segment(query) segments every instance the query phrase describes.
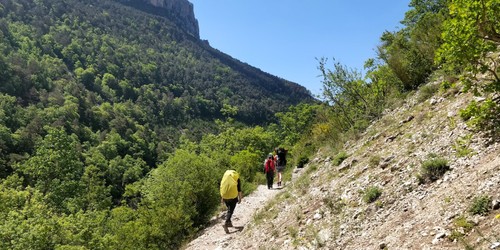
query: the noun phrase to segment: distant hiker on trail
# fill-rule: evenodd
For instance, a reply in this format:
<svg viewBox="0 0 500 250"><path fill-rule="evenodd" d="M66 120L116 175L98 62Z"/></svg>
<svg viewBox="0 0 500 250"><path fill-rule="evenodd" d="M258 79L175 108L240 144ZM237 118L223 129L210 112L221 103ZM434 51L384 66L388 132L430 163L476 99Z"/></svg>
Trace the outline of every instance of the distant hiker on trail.
<svg viewBox="0 0 500 250"><path fill-rule="evenodd" d="M239 179L240 175L234 170L227 170L224 174L221 181L220 185L221 203L225 203L228 210L226 216L226 220L224 226L227 227L233 227L232 223L231 218L234 212L237 203L241 203L242 197L240 178Z"/></svg>
<svg viewBox="0 0 500 250"><path fill-rule="evenodd" d="M276 167L278 175L277 173L278 188L279 187L282 185L282 173L284 170L286 166L286 158L287 150L281 147L276 150L277 160L277 167Z"/></svg>
<svg viewBox="0 0 500 250"><path fill-rule="evenodd" d="M274 158L272 154L269 154L267 159L265 160L264 165L264 171L266 175L268 189L272 189L275 171L275 163Z"/></svg>
<svg viewBox="0 0 500 250"><path fill-rule="evenodd" d="M277 165L278 159L278 155L277 154L278 148L275 148L274 151L274 159L273 157L275 165L276 167Z"/></svg>

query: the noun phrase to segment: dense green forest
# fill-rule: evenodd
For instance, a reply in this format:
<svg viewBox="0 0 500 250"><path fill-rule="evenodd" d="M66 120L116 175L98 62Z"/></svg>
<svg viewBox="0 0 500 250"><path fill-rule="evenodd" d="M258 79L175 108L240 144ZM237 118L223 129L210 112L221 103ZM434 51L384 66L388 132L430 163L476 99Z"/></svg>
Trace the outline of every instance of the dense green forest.
<svg viewBox="0 0 500 250"><path fill-rule="evenodd" d="M467 89L487 98L481 103L473 103L460 114L476 128L490 132L493 138L498 138L500 123L498 49L500 42L500 3L495 0L412 0L402 23L404 28L381 35L377 58L366 60L365 75L334 60L323 59L318 62L324 89L321 103L314 102L303 87L265 73L211 48L204 42L185 33L166 18L121 5L115 1L37 0L1 0L0 8L0 249L176 249L207 223L219 207L218 182L225 169L234 168L242 174L244 191L248 193L264 180L261 161L277 144L289 148L289 165L303 164L322 146L336 147L365 128L387 110L398 106L403 98L430 80L440 79L441 85L421 92L426 93L453 88L461 81Z"/></svg>

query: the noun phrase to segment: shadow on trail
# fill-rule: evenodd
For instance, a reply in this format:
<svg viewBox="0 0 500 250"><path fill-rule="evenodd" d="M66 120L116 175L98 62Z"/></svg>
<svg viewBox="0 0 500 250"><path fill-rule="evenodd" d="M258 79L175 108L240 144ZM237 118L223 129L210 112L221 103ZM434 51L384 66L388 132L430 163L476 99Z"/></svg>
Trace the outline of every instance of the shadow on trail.
<svg viewBox="0 0 500 250"><path fill-rule="evenodd" d="M230 230L230 228L225 226L223 226L224 230L227 233L225 234L230 234L238 232L241 232L244 228L244 226L233 227L231 228L235 230Z"/></svg>

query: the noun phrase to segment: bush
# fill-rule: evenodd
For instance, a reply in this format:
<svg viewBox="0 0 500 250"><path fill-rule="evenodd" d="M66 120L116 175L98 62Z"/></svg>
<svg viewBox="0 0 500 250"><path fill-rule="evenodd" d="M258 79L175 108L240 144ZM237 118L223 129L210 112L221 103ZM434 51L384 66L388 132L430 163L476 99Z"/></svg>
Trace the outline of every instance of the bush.
<svg viewBox="0 0 500 250"><path fill-rule="evenodd" d="M454 223L456 227L458 227L463 228L463 229L466 233L471 231L473 229L474 225L473 223L468 221L465 217L466 216L459 216L458 218L454 219Z"/></svg>
<svg viewBox="0 0 500 250"><path fill-rule="evenodd" d="M230 162L231 166L235 166L237 171L245 182L254 182L254 178L256 174L262 171L262 160L259 154L246 149L241 151L236 152L232 157L231 155Z"/></svg>
<svg viewBox="0 0 500 250"><path fill-rule="evenodd" d="M367 203L371 203L378 199L381 196L382 192L378 187L372 186L373 187L368 187L368 188L364 190L363 201L365 201Z"/></svg>
<svg viewBox="0 0 500 250"><path fill-rule="evenodd" d="M301 156L299 159L298 164L297 162L297 167L299 168L303 168L305 164L307 164L309 162L309 158L306 156Z"/></svg>
<svg viewBox="0 0 500 250"><path fill-rule="evenodd" d="M291 227L287 227L287 229L289 233L292 238L296 238L298 235L299 230L295 227L293 226L289 226Z"/></svg>
<svg viewBox="0 0 500 250"><path fill-rule="evenodd" d="M266 181L266 177L264 173L262 172L258 172L260 173L256 173L254 177L253 183L258 184L265 185L267 180Z"/></svg>
<svg viewBox="0 0 500 250"><path fill-rule="evenodd" d="M328 208L334 213L337 214L341 212L342 210L346 205L344 201L342 199L338 198L336 199L330 196L328 196L322 199L323 202L326 206Z"/></svg>
<svg viewBox="0 0 500 250"><path fill-rule="evenodd" d="M449 237L450 240L455 241L464 241L464 235L468 233L473 229L474 225L473 223L468 221L464 216L459 216L458 218L454 219L454 223L455 229L453 229Z"/></svg>
<svg viewBox="0 0 500 250"><path fill-rule="evenodd" d="M471 214L475 215L479 214L480 215L484 215L488 213L490 211L491 197L490 197L486 195L482 195L474 198L472 203L468 210Z"/></svg>
<svg viewBox="0 0 500 250"><path fill-rule="evenodd" d="M453 146L451 147L455 150L458 157L464 157L473 154L473 150L469 147L471 143L471 141L472 135L466 135L466 136L458 138Z"/></svg>
<svg viewBox="0 0 500 250"><path fill-rule="evenodd" d="M432 158L423 162L422 165L421 172L422 170L421 176L424 180L428 180L432 182L442 177L446 171L450 170L447 160L443 158L438 157L436 158Z"/></svg>
<svg viewBox="0 0 500 250"><path fill-rule="evenodd" d="M418 102L422 102L428 99L434 95L435 93L439 91L440 85L434 84L429 84L421 87L420 90L418 98Z"/></svg>
<svg viewBox="0 0 500 250"><path fill-rule="evenodd" d="M369 165L372 167L374 167L378 166L381 160L381 157L379 155L375 155L371 157L370 157L369 161Z"/></svg>
<svg viewBox="0 0 500 250"><path fill-rule="evenodd" d="M316 171L317 171L318 167L319 166L315 164L307 168L305 172L306 174L310 174Z"/></svg>
<svg viewBox="0 0 500 250"><path fill-rule="evenodd" d="M335 166L339 166L344 160L348 158L348 154L345 152L343 151L339 153L334 157L333 162L333 163Z"/></svg>
<svg viewBox="0 0 500 250"><path fill-rule="evenodd" d="M419 185L426 183L425 182L425 178L421 175L423 174L417 173L415 176Z"/></svg>
<svg viewBox="0 0 500 250"><path fill-rule="evenodd" d="M500 105L492 99L486 99L484 102L480 103L473 101L468 105L466 109L460 110L460 117L476 130L479 130L488 132L490 137L495 138L500 134Z"/></svg>

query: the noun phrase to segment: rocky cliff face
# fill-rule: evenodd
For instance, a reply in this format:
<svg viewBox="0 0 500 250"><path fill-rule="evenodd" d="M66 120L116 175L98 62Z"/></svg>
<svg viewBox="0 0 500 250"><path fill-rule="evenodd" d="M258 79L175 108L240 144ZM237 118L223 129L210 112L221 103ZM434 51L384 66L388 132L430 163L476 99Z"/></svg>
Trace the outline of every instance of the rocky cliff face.
<svg viewBox="0 0 500 250"><path fill-rule="evenodd" d="M190 34L198 38L199 38L199 29L198 22L194 15L193 4L186 0L143 0L156 7L162 8L171 13L175 17L179 19L175 21L178 21L182 28L186 30Z"/></svg>
<svg viewBox="0 0 500 250"><path fill-rule="evenodd" d="M168 18L189 34L199 39L199 29L198 22L194 15L193 4L186 0L118 0L123 3L151 13L156 15L160 15Z"/></svg>

